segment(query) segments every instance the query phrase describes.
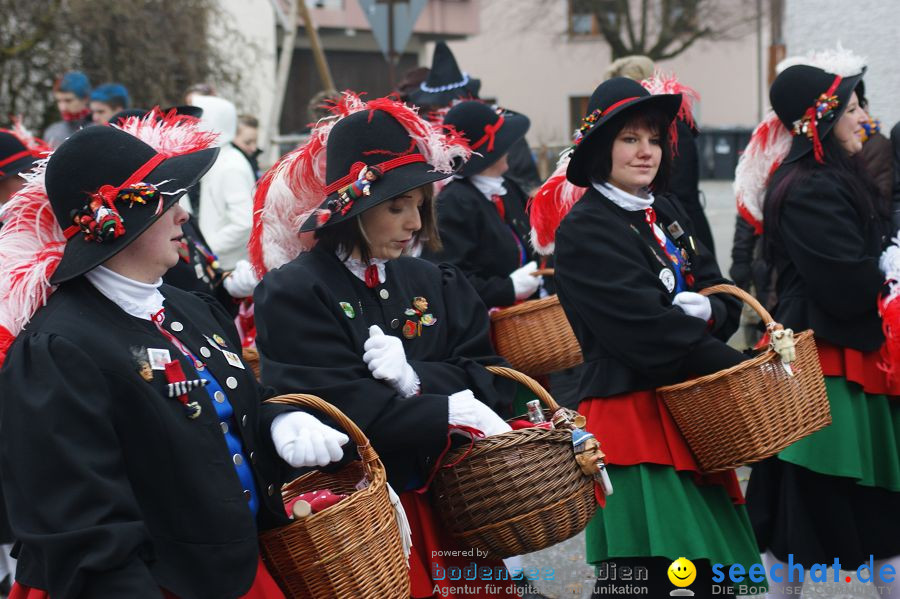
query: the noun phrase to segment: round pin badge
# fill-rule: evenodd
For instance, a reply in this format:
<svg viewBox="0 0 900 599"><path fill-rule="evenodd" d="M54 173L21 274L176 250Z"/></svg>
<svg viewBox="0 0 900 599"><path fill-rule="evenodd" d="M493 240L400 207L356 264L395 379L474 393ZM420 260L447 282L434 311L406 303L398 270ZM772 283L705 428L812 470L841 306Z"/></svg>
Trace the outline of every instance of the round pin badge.
<svg viewBox="0 0 900 599"><path fill-rule="evenodd" d="M669 268L663 268L659 274L659 278L669 292L673 291L675 289L676 281L674 273Z"/></svg>

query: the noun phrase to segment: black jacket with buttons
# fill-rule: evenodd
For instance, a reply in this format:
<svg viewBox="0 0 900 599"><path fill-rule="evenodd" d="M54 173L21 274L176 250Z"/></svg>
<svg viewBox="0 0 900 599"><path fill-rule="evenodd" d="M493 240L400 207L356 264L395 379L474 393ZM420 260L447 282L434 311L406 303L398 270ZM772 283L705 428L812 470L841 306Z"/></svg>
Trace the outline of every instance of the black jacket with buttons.
<svg viewBox="0 0 900 599"><path fill-rule="evenodd" d="M483 366L504 364L491 347L487 311L465 278L451 265L436 266L418 258L403 257L386 263L386 282L370 290L333 253L317 248L266 274L254 295L262 381L282 393L313 393L339 408L367 435L385 465L389 482L399 492L422 484L448 439L448 395L466 389L502 416L507 418L513 391L510 381L492 376ZM421 380L420 395L404 398L385 382L373 378L362 356L370 325L378 325L386 334L401 338L408 362ZM421 336L405 339L401 331L410 317L405 314L415 297L424 297L435 324L421 327Z"/></svg>
<svg viewBox="0 0 900 599"><path fill-rule="evenodd" d="M518 185L509 178L503 177L507 193L502 197L505 208L505 223L500 217L495 206L467 179L452 180L436 197L437 219L443 250L437 253L425 252L422 257L434 262L447 262L455 265L463 272L487 307L505 307L514 304L516 300L510 273L521 266L520 246L515 241L516 236L526 251L525 263L537 257L531 249L529 221L525 213L527 198Z"/></svg>
<svg viewBox="0 0 900 599"><path fill-rule="evenodd" d="M593 188L589 188L563 220L556 234L556 282L559 299L584 353L579 398L605 397L633 391L651 389L730 367L743 359L740 353L726 345L725 340L736 330L740 313L740 303L730 296L716 295L710 297L713 325L687 314L672 304L675 293L662 283L663 270L674 272L674 268L657 243L642 211L625 211ZM695 285L692 291L728 281L721 276L715 260L701 242L695 240L696 250L691 258ZM675 220L689 236L693 235L692 224L686 214L668 197L657 195L653 207L663 231Z"/></svg>
<svg viewBox="0 0 900 599"><path fill-rule="evenodd" d="M196 356L211 355L201 359L225 391L234 411L232 427L241 438L257 482L260 510L254 521L208 392L199 387L188 394L203 407L199 418L189 419L180 401L167 396L164 371L154 370L151 382L140 376L135 350L166 349L172 359L179 359L189 380L194 369L151 322L131 317L98 292L83 276L61 285L13 343L0 375L0 443L3 486L13 530L20 543L17 579L23 584L47 590L52 598L97 597L159 598L161 586L183 599L240 597L254 581L258 559L258 526L265 528L287 522L279 496L281 460L276 457L269 433L273 410L260 404L263 393L250 370L229 365L221 351L209 349L205 337L221 336L230 350L240 354L239 339L229 319L217 304L163 284L166 313L165 326Z"/></svg>

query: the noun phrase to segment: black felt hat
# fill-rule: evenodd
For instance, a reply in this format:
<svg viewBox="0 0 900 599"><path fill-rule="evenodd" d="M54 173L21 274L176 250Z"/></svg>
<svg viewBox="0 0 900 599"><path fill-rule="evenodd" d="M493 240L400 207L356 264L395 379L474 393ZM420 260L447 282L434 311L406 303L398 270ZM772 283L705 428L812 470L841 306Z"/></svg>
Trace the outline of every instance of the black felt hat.
<svg viewBox="0 0 900 599"><path fill-rule="evenodd" d="M0 181L7 179L29 169L41 154L37 148L29 148L25 141L10 130L0 128Z"/></svg>
<svg viewBox="0 0 900 599"><path fill-rule="evenodd" d="M423 185L445 178L453 174L436 170L419 150L416 141L402 124L386 110L372 109L353 113L337 122L328 134L326 150L326 174L325 179L327 199L302 225L300 231L305 232L332 225L354 217L374 206Z"/></svg>
<svg viewBox="0 0 900 599"><path fill-rule="evenodd" d="M460 70L454 56L445 42L439 40L435 47L431 69L426 80L420 84L418 88L411 91L406 96L408 101L418 106L435 107L441 107L449 105L454 99L477 99L480 88L480 80L473 78Z"/></svg>
<svg viewBox="0 0 900 599"><path fill-rule="evenodd" d="M584 187L591 186L589 167L594 147L601 136L597 134L612 117L626 111L652 109L660 110L671 120L675 119L682 102L682 94L660 94L652 95L639 83L629 78L617 77L603 82L595 89L588 102L587 113L582 122L582 126L576 134L576 145L567 168L566 177L571 183Z"/></svg>
<svg viewBox="0 0 900 599"><path fill-rule="evenodd" d="M457 104L447 112L443 122L446 125L451 125L465 137L473 151L471 158L460 169L459 174L465 176L478 174L496 162L501 156L507 152L512 144L525 135L530 125L530 120L524 115L501 109L495 109L481 101L465 101Z"/></svg>
<svg viewBox="0 0 900 599"><path fill-rule="evenodd" d="M819 68L807 65L795 65L786 69L777 76L770 89L770 101L774 111L793 137L791 148L782 163L787 164L804 156L811 151L815 151L817 159L821 161L820 143L830 132L843 113L855 88L860 82L865 72L865 68L858 74L846 77L840 77Z"/></svg>
<svg viewBox="0 0 900 599"><path fill-rule="evenodd" d="M62 259L49 281L58 284L76 277L103 263L130 244L176 202L186 189L195 184L214 162L218 152L217 147L166 158L137 138L114 127L89 127L72 134L51 156L46 167L45 184L50 204L67 240Z"/></svg>

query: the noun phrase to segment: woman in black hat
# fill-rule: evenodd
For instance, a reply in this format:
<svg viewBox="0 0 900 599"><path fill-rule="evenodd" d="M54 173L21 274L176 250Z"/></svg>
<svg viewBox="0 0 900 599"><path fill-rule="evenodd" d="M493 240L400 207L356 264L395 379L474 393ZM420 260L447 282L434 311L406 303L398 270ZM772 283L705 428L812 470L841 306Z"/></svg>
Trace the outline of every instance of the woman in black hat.
<svg viewBox="0 0 900 599"><path fill-rule="evenodd" d="M790 150L768 184L764 206L764 248L777 273L775 320L796 331L814 329L832 414L832 424L753 468L747 495L748 507L760 545L770 562L791 560L808 568L817 563L832 564L837 557L843 569L852 570L874 559L876 585L890 597L890 589L877 575L883 564L900 570L900 519L896 508L900 499L900 408L895 400L900 391L896 376L896 354L880 354L886 329L879 312L879 299L886 278L878 266L887 230L876 187L859 159L861 129L869 118L859 104L856 90L864 72L841 77L813 66L795 65L781 72L770 89L771 105L783 125L792 135ZM897 269L896 246L880 260L885 272Z"/></svg>
<svg viewBox="0 0 900 599"><path fill-rule="evenodd" d="M258 530L287 522L279 491L286 466L322 465L340 458L347 437L306 414L260 406L262 393L251 371L240 361L238 338L229 317L212 302L162 284L161 277L176 261L186 214L176 200L207 171L218 151L170 130L154 129L153 147L114 127L92 127L75 133L52 154L45 168L8 206L6 226L0 231L2 322L7 342L16 334L0 374L3 414L0 426L0 468L12 529L19 541L16 597L90 597L269 598L282 596L258 558Z"/></svg>
<svg viewBox="0 0 900 599"><path fill-rule="evenodd" d="M472 156L437 196L438 225L442 247L439 252L425 251L422 256L435 262L446 262L456 265L465 275L487 307L505 307L533 296L541 285L541 278L532 275L538 268L528 241L530 233L525 212L526 196L519 186L505 175L508 168L507 154L512 144L523 137L529 128L529 119L524 115L493 108L479 101L466 101L455 105L447 114L443 122L465 138L473 151Z"/></svg>
<svg viewBox="0 0 900 599"><path fill-rule="evenodd" d="M489 435L510 429L494 411L507 413L513 389L484 368L502 362L490 345L487 311L462 273L451 265L438 266L404 254L416 243L437 244L430 185L450 175L456 163L468 154L464 144L451 140L403 104L384 98L364 103L349 94L334 109L342 118L319 121L307 144L287 156L264 176L256 195L254 232L249 250L258 270L269 269L254 293L262 382L284 392L306 392L319 395L345 412L367 435L387 468L388 481L399 493L412 527L411 581L413 597L431 597L436 585L453 587L441 573L451 566L467 566L473 559L448 557L445 552L459 548L438 523L426 496L414 491L425 487L449 442L449 430L468 426ZM502 569L501 562L480 564Z"/></svg>
<svg viewBox="0 0 900 599"><path fill-rule="evenodd" d="M652 95L639 83L627 78L613 78L601 84L593 93L565 174L570 182L589 189L560 223L555 239L556 281L559 298L584 354L579 411L588 418L587 427L602 443L616 491L587 527L587 560L608 572L625 565L647 574L648 597L665 597L673 587L665 572L676 558L687 557L699 572L690 590L702 598L713 595L711 564L742 564L747 568L759 559L735 474L703 475L680 432L654 391L657 387L726 368L741 361L742 356L723 342L737 325L738 303L719 297L706 298L695 291L724 281L712 256L693 236L690 223L677 204L663 194L669 174L669 130L682 101L681 94ZM606 597L606 583L599 580L593 597Z"/></svg>

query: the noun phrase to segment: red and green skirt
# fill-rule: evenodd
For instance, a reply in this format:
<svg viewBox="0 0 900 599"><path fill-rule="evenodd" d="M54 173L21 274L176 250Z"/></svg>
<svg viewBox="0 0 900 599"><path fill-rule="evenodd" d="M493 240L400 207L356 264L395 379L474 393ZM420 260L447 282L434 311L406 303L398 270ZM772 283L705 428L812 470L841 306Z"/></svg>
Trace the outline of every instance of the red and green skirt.
<svg viewBox="0 0 900 599"><path fill-rule="evenodd" d="M809 567L816 563L830 563L839 558L844 569L853 569L873 556L877 560L900 555L900 446L900 387L896 381L889 381L878 366L879 352L865 353L817 341L832 417L832 424L792 445L774 457L753 466L747 494L747 504L754 530L761 546L785 562L791 553L794 562Z"/></svg>

